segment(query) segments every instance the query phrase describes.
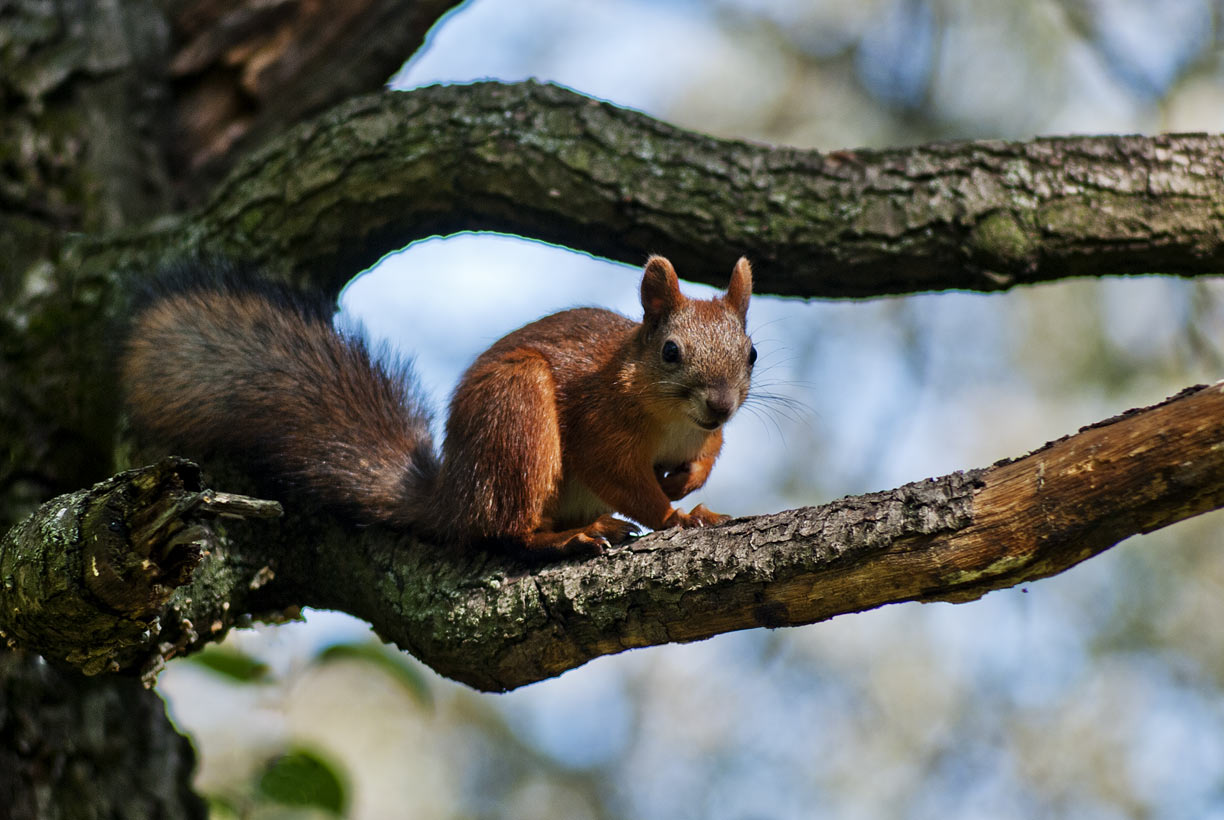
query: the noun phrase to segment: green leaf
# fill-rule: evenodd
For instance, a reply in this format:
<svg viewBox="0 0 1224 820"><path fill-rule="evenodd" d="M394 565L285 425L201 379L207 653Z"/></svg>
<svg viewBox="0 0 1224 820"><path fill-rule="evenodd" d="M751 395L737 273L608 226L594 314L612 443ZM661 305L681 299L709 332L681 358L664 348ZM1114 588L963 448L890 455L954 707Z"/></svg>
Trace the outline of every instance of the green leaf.
<svg viewBox="0 0 1224 820"><path fill-rule="evenodd" d="M318 808L342 817L346 809L348 789L342 774L331 764L314 751L298 747L272 760L259 779L257 790L264 798L282 804Z"/></svg>
<svg viewBox="0 0 1224 820"><path fill-rule="evenodd" d="M187 660L205 667L216 673L236 681L246 683L265 681L269 675L269 667L264 662L253 656L238 650L213 646L189 656Z"/></svg>
<svg viewBox="0 0 1224 820"><path fill-rule="evenodd" d="M320 665L341 660L356 660L370 663L389 675L397 682L423 707L432 708L433 704L432 694L427 683L418 666L400 651L380 643L369 641L335 644L321 651L316 660Z"/></svg>
<svg viewBox="0 0 1224 820"><path fill-rule="evenodd" d="M208 817L212 820L225 820L241 818L242 814L237 801L227 796L212 794L204 795L208 806Z"/></svg>

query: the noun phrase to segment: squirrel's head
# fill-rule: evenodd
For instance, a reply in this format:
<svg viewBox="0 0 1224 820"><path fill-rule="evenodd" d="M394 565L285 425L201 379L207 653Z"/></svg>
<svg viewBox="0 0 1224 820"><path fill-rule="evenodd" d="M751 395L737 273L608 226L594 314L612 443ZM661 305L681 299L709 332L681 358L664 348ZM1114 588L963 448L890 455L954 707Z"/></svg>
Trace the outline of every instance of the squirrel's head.
<svg viewBox="0 0 1224 820"><path fill-rule="evenodd" d="M666 258L651 255L645 267L641 288L644 317L640 334L642 374L651 381L653 403L664 416L682 415L695 425L711 432L731 418L746 398L757 353L746 331L746 317L752 286L751 264L741 257L735 265L725 294L709 300L691 300L682 295L674 268Z"/></svg>

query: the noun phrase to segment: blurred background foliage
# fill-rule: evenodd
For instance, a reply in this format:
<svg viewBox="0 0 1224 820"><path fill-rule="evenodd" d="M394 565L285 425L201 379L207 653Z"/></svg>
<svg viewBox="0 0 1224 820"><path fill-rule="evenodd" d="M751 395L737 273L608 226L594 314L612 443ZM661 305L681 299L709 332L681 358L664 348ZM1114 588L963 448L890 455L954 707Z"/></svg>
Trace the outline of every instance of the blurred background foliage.
<svg viewBox="0 0 1224 820"><path fill-rule="evenodd" d="M170 665L159 684L172 714L203 755L197 785L213 798L216 817L635 818L1224 818L1224 556L1218 512L1124 544L1061 576L963 605L901 605L800 629L750 632L615 656L502 697L475 694L370 641L365 625L334 613L308 612L303 624L233 633L220 657ZM970 138L1025 139L1039 134L1224 131L1219 4L1205 0L1059 0L972 2L968 0L474 0L443 20L393 84L539 77L716 135L834 150ZM761 352L760 381L781 399L739 414L709 486L692 499L738 515L812 504L1017 455L1090 422L1224 375L1224 293L1219 282L1152 278L1056 283L1000 295L946 294L841 303L754 299L749 323ZM464 364L502 333L553 310L584 302L636 313L637 270L505 237L465 236L421 243L389 259L345 291L345 318L418 355L418 368L440 412ZM335 782L316 797L293 780Z"/></svg>

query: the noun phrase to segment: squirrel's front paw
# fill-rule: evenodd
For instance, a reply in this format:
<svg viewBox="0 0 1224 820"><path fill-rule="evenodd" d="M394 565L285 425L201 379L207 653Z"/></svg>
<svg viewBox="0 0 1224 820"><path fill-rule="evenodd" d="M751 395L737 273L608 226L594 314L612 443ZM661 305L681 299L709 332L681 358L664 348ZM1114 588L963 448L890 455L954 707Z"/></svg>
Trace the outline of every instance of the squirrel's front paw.
<svg viewBox="0 0 1224 820"><path fill-rule="evenodd" d="M674 508L665 523L666 527L676 526L686 528L713 526L729 521L732 517L711 511L701 503L693 508L688 514Z"/></svg>
<svg viewBox="0 0 1224 820"><path fill-rule="evenodd" d="M731 516L717 513L708 509L702 504L700 504L690 510L689 515L689 519L701 522L696 526L711 526L721 524L731 520Z"/></svg>

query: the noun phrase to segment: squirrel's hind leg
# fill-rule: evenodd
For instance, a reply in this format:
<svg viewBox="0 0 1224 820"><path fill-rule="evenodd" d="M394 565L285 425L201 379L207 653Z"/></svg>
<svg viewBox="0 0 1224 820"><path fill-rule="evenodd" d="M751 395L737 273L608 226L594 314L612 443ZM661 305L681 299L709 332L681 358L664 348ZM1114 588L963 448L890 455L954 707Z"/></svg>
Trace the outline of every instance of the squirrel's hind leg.
<svg viewBox="0 0 1224 820"><path fill-rule="evenodd" d="M478 360L464 377L450 407L439 492L455 516L448 529L464 541L510 543L538 556L552 555L581 556L601 553L606 546L623 541L638 528L631 523L607 514L581 527L556 531L550 519L562 482L562 452L555 386L550 365L540 353L526 346Z"/></svg>
<svg viewBox="0 0 1224 820"><path fill-rule="evenodd" d="M545 509L556 498L562 475L562 453L554 383L548 363L539 353L529 348L516 348L493 358L478 360L464 377L452 401L448 420L439 492L454 516L448 529L464 541L504 540L523 543L545 524Z"/></svg>

